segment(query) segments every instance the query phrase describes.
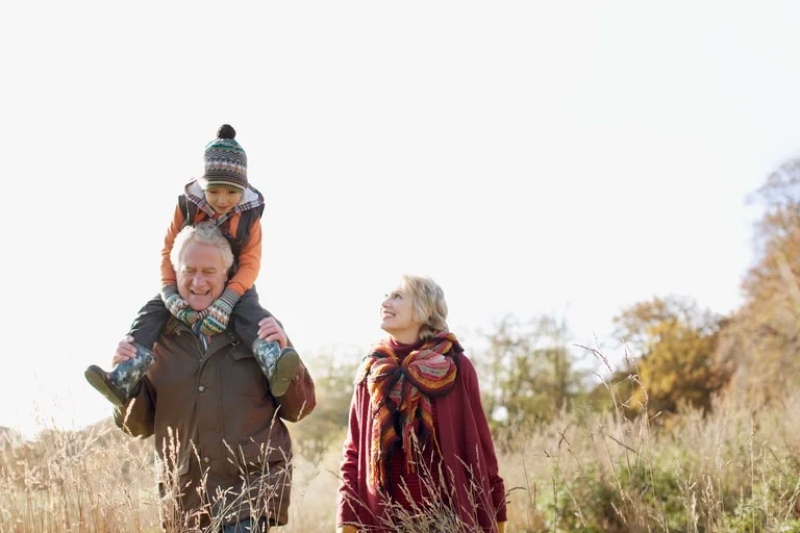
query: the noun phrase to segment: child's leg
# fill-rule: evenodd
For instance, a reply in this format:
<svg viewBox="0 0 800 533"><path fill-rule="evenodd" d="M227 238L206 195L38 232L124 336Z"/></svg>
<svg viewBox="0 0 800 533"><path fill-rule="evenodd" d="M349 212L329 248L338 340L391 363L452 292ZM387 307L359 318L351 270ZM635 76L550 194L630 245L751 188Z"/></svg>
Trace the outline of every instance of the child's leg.
<svg viewBox="0 0 800 533"><path fill-rule="evenodd" d="M170 317L170 313L164 304L160 295L157 295L146 304L139 311L131 326L128 334L134 338L134 342L147 349L152 351L153 346Z"/></svg>
<svg viewBox="0 0 800 533"><path fill-rule="evenodd" d="M247 346L252 348L253 344L257 337L258 327L259 322L264 318L272 315L260 305L258 296L254 287L244 293L236 303L233 308L231 315L231 323L235 331L245 344Z"/></svg>
<svg viewBox="0 0 800 533"><path fill-rule="evenodd" d="M269 342L258 338L258 323L264 318L272 316L269 312L260 305L257 293L254 287L245 292L233 308L231 315L231 320L234 329L244 343L252 349L256 360L263 373L267 377L272 395L277 398L283 396L291 383L300 364L300 357L290 345L283 349L275 342Z"/></svg>
<svg viewBox="0 0 800 533"><path fill-rule="evenodd" d="M137 351L136 356L115 366L109 373L96 365L91 365L86 369L84 374L89 383L115 405L122 406L134 394L142 377L154 359L151 351L155 342L169 317L169 312L164 305L160 296L156 296L141 308L133 322L128 334L133 336Z"/></svg>

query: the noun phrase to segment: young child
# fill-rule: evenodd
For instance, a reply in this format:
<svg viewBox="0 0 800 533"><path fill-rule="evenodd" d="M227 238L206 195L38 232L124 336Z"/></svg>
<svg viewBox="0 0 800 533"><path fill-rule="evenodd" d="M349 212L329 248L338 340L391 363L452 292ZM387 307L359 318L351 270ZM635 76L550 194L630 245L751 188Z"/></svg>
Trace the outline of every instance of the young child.
<svg viewBox="0 0 800 533"><path fill-rule="evenodd" d="M284 394L300 362L297 352L291 346L282 350L278 344L258 338L259 321L270 315L260 306L254 286L261 264L262 237L260 220L264 209L264 197L248 183L246 153L235 139L236 131L229 125L220 126L216 139L206 145L204 155L205 171L203 176L188 183L179 198L172 221L165 236L162 252L161 275L162 291L140 310L129 331L137 352L135 358L116 365L109 373L94 364L86 369L85 376L89 383L115 405L122 406L135 390L141 378L153 360L152 347L171 314L191 327L202 338L224 332L231 321L236 332L253 350L254 356L269 382L272 395L277 398ZM235 260L223 294L205 311L193 311L177 291L177 278L170 257L175 237L184 226L210 219L215 221L231 242Z"/></svg>

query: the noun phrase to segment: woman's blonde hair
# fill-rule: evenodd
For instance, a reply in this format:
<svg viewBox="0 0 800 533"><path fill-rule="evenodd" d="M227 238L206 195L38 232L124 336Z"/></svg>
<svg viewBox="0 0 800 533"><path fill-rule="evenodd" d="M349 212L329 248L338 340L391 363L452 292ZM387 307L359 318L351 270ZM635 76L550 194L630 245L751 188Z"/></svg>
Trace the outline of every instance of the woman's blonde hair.
<svg viewBox="0 0 800 533"><path fill-rule="evenodd" d="M434 280L427 276L404 274L401 279L411 296L415 313L422 323L419 335L421 340L427 340L437 333L448 330L447 320L448 309L443 290Z"/></svg>

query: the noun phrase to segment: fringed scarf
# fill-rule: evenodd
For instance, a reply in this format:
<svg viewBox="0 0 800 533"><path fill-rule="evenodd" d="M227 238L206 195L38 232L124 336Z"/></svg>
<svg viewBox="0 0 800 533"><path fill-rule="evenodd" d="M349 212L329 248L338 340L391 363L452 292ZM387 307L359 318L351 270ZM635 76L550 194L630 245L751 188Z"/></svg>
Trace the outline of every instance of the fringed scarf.
<svg viewBox="0 0 800 533"><path fill-rule="evenodd" d="M457 367L451 352L461 353L463 349L454 335L447 331L436 334L418 349L412 351L401 361L387 340L377 345L365 359L360 375L367 377L367 386L370 393L371 411L374 420L372 435L372 453L369 476L371 482L381 487L386 487L386 469L391 449L400 439L404 454L406 471L410 473L416 471L412 453L418 438L414 425L419 422L419 436L430 435L438 448L434 425L431 398L445 395L453 388L457 373ZM396 434L395 419L399 418L401 435Z"/></svg>

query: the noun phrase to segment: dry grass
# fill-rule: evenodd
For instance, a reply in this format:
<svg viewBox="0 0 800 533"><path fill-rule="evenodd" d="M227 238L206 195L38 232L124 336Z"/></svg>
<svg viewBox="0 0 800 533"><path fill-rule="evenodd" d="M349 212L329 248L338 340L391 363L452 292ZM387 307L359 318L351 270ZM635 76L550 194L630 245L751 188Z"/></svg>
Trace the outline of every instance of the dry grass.
<svg viewBox="0 0 800 533"><path fill-rule="evenodd" d="M755 413L733 401L719 404L709 417L689 410L667 429L645 419L630 421L621 416L620 406L612 413L565 413L550 425L499 444L501 474L505 478L509 505L508 532L673 532L765 532L800 531L800 483L798 465L800 434L795 427L800 415L800 395ZM0 533L99 532L131 533L160 531L156 492L152 440L142 441L125 436L109 421L83 432L45 431L33 442L5 442L0 454ZM272 531L312 533L333 531L341 439L320 457L309 461L299 445L294 462L292 505L289 525ZM291 429L299 434L304 424L313 424L313 415Z"/></svg>

